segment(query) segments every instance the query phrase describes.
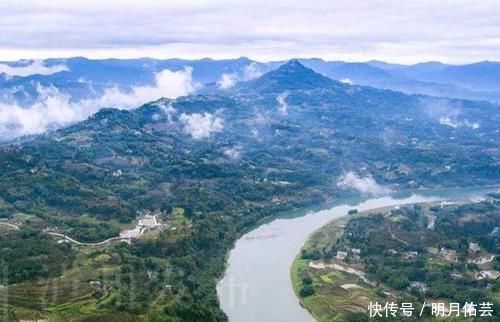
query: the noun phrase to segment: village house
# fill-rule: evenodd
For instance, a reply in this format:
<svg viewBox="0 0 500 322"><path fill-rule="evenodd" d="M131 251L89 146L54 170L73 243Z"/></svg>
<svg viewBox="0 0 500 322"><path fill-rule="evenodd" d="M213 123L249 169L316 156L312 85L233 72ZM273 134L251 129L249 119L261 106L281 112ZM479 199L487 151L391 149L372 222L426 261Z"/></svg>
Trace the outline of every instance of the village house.
<svg viewBox="0 0 500 322"><path fill-rule="evenodd" d="M410 288L412 288L422 292L426 292L428 289L427 285L425 283L419 282L411 282L410 284Z"/></svg>
<svg viewBox="0 0 500 322"><path fill-rule="evenodd" d="M398 252L394 249L390 249L388 250L389 254L394 255L398 254Z"/></svg>
<svg viewBox="0 0 500 322"><path fill-rule="evenodd" d="M473 242L469 243L469 250L472 252L479 252L480 250L479 244L477 243L471 243Z"/></svg>
<svg viewBox="0 0 500 322"><path fill-rule="evenodd" d="M350 251L353 257L354 258L358 260L360 259L360 256L361 250L356 248L351 248Z"/></svg>
<svg viewBox="0 0 500 322"><path fill-rule="evenodd" d="M412 259L417 257L419 253L416 251L407 251L402 253L403 257L403 258L408 259Z"/></svg>
<svg viewBox="0 0 500 322"><path fill-rule="evenodd" d="M499 277L500 277L500 272L493 270L482 270L484 271L476 272L474 276L475 278L475 279L479 280L486 279L484 278L495 280Z"/></svg>
<svg viewBox="0 0 500 322"><path fill-rule="evenodd" d="M481 265L486 264L491 262L495 259L495 255L487 255L485 256L479 257L476 259L470 259L469 258L468 263L478 264L476 265Z"/></svg>
<svg viewBox="0 0 500 322"><path fill-rule="evenodd" d="M457 254L455 250L448 249L444 247L443 246L440 250L440 254L444 260L455 262L458 261L458 258Z"/></svg>
<svg viewBox="0 0 500 322"><path fill-rule="evenodd" d="M345 260L345 259L347 256L348 255L347 252L343 251L338 251L336 257L336 259L341 260Z"/></svg>

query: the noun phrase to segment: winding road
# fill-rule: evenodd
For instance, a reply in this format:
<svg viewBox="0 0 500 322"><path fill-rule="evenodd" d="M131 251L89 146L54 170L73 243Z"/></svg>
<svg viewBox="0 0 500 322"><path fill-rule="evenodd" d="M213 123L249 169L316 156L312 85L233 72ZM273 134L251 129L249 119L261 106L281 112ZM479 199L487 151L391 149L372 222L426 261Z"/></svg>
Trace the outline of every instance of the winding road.
<svg viewBox="0 0 500 322"><path fill-rule="evenodd" d="M150 217L154 220L152 224L147 224L142 220L145 218L140 218L135 228L130 230L122 231L120 234L120 236L112 237L102 241L93 243L89 242L81 242L70 237L64 234L52 231L44 231L49 235L62 238L77 245L84 246L99 246L114 241L125 241L130 242L131 239L137 238L144 234L147 229L152 228L160 226L159 225L157 218L161 213L158 213ZM11 223L4 222L0 222L0 226L6 226L17 230L21 227ZM129 233L136 230L138 233Z"/></svg>
<svg viewBox="0 0 500 322"><path fill-rule="evenodd" d="M81 242L74 239L66 235L60 233L47 231L49 232L46 232L50 235L63 238L64 239L71 242L81 246L97 246L102 245L108 243L112 241L123 240L130 240L130 237L112 237L107 239L100 242L92 243Z"/></svg>

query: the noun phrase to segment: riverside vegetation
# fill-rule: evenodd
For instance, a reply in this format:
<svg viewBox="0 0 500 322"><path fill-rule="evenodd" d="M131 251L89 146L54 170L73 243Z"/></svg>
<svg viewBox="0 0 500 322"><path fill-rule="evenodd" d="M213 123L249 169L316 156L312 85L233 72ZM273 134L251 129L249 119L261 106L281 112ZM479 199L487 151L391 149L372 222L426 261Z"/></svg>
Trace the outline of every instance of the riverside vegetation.
<svg viewBox="0 0 500 322"><path fill-rule="evenodd" d="M173 100L161 99L129 111L106 108L84 121L63 129L5 144L0 149L0 216L5 222L17 225L19 230L2 224L0 241L1 267L0 310L5 321L44 319L55 321L224 321L226 317L219 307L215 289L216 282L223 272L227 253L238 236L263 220L287 211L330 203L341 197L377 191L438 187L498 184L500 175L498 144L499 106L490 103L405 95L396 92L343 84L319 75L294 60L256 79L223 91L207 86L202 93ZM56 231L81 241L96 242L115 236L132 225L139 211L161 212L159 219L168 228L148 232L130 243L115 242L97 246L81 246L64 242L43 232ZM457 107L461 110L458 116L448 114ZM445 124L447 116L458 124Z"/></svg>
<svg viewBox="0 0 500 322"><path fill-rule="evenodd" d="M420 312L422 304L435 302L448 303L492 303L495 309L500 305L500 265L499 248L500 200L492 198L480 203L453 205L427 204L393 208L358 214L331 222L312 235L293 264L292 275L295 290L301 298L302 304L320 321L369 321L368 308L370 302L413 303L416 312ZM423 317L380 318L383 320L419 320L430 321L439 319L430 315L430 309L426 309ZM494 309L493 317L476 317L477 321L498 320L499 312ZM454 321L469 321L475 318L465 318L461 317L450 318Z"/></svg>

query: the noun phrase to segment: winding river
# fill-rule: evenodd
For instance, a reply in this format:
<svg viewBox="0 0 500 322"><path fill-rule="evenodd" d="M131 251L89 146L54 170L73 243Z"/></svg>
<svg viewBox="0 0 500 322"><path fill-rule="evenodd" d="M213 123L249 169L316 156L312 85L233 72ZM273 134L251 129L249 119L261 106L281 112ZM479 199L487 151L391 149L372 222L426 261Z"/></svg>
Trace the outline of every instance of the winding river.
<svg viewBox="0 0 500 322"><path fill-rule="evenodd" d="M310 234L331 220L347 214L348 210L355 208L361 211L384 207L431 201L448 201L476 199L492 191L498 191L498 188L464 188L456 189L419 191L414 194L409 193L369 199L355 199L343 200L329 209L316 212L311 212L299 217L276 219L269 223L262 225L239 238L230 254L225 274L217 286L217 291L221 307L231 322L309 322L314 320L308 312L302 308L292 288L290 277L290 268L293 261Z"/></svg>

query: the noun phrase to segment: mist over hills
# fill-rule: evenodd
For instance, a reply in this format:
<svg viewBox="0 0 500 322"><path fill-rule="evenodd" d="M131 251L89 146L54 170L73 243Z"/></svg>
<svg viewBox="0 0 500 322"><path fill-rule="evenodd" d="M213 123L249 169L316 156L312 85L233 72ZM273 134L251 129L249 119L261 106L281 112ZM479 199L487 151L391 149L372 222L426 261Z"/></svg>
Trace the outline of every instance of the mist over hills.
<svg viewBox="0 0 500 322"><path fill-rule="evenodd" d="M257 62L244 57L230 60L216 60L208 59L194 60L170 59L163 60L146 58L121 60L117 59L91 60L81 57L63 59L49 59L41 61L0 62L0 140L7 140L28 134L37 134L62 127L84 119L106 106L132 110L140 105L163 97L172 98L195 93L223 93L236 87L240 87L266 73L276 69L286 63L282 61L265 63ZM363 63L329 62L319 59L298 59L296 61L329 78L353 85L361 85L398 91L408 94L419 94L443 97L482 100L498 102L499 64L492 62L455 66L432 62L407 66L374 61Z"/></svg>
<svg viewBox="0 0 500 322"><path fill-rule="evenodd" d="M4 86L13 86L34 81L62 86L63 82L69 83L68 87L82 77L97 84L116 84L124 87L151 83L154 79L153 74L167 68L173 71L183 70L187 66L192 68L193 79L201 84L211 83L220 81L223 74L239 74L244 72L244 68L253 65L256 76L282 65L287 61L265 62L257 62L244 57L236 59L222 60L204 59L196 60L139 58L141 59L109 59L93 60L80 57L64 59L48 59L41 61L26 60L14 62L0 62L0 72L7 81ZM403 82L425 85L443 90L440 96L452 96L445 91L446 86L482 92L496 92L500 81L500 63L486 61L464 65L449 65L437 62L430 62L411 65L401 65L375 61L359 62L326 61L317 58L299 59L301 63L317 72L338 80L348 78L359 85L368 85L386 82L388 86L396 86L396 83ZM40 66L46 66L44 71Z"/></svg>
<svg viewBox="0 0 500 322"><path fill-rule="evenodd" d="M94 107L93 113L80 122L76 117L71 125L0 146L0 217L8 221L21 221L23 226L0 241L8 244L10 284L0 290L9 294L9 313L16 318L49 317L55 321L67 319L68 310L57 310L62 306L71 308L71 317L77 320L109 320L111 315L121 321L227 321L218 304L215 282L224 271L226 255L236 239L251 227L277 214L329 203L344 197L381 195L395 190L498 184L500 177L499 129L500 107L490 102L430 97L349 84L328 78L294 59L259 76L253 68L240 71L247 62L231 61L232 70L226 62L218 73L237 73L223 84L214 77L211 84L200 89L194 85L194 71L179 64L178 69L155 76L159 86L143 85L136 87L132 94L141 99L165 92L161 85L176 83L179 90L170 97L131 107L138 99L124 99L122 92L107 92L130 104L130 108L97 108L91 103L80 107ZM127 243L110 244L91 252L57 240L42 232L52 229L84 242L97 242L119 235L121 225L130 226L143 211L157 211L170 228ZM140 75L145 60L135 60L129 70ZM45 297L43 290L56 281L60 287L57 292ZM95 71L94 80L105 79L106 73ZM39 252L21 252L35 244ZM92 288L88 282L98 280L101 286ZM50 76L71 77L65 71ZM124 62L113 60L111 70ZM166 283L174 292L164 292ZM83 301L88 309L78 310ZM198 62L212 67L212 61ZM39 257L41 252L52 257Z"/></svg>

